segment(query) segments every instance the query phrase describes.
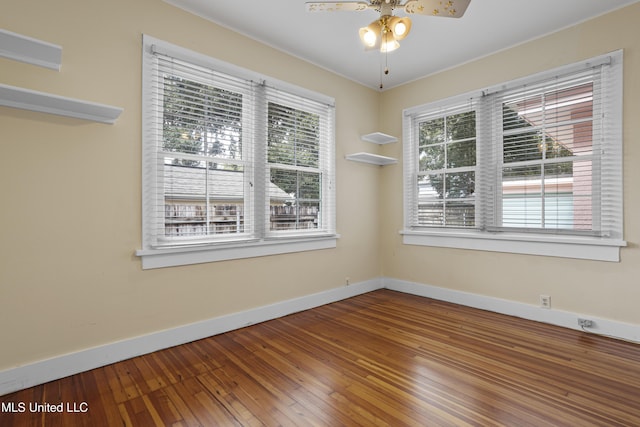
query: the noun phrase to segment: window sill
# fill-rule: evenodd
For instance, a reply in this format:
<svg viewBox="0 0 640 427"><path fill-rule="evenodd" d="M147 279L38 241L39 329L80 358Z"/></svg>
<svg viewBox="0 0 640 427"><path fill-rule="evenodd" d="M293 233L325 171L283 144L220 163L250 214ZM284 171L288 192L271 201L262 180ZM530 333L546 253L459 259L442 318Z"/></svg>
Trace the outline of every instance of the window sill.
<svg viewBox="0 0 640 427"><path fill-rule="evenodd" d="M143 269L150 269L222 261L265 256L289 253L335 248L340 235L324 235L305 238L295 238L251 241L184 247L179 247L137 250L135 255L141 257Z"/></svg>
<svg viewBox="0 0 640 427"><path fill-rule="evenodd" d="M406 230L401 232L404 244L415 245L489 251L522 254L581 259L616 262L620 261L620 248L627 246L624 240L569 236L555 236L518 233L509 233L493 234L467 231L420 231Z"/></svg>

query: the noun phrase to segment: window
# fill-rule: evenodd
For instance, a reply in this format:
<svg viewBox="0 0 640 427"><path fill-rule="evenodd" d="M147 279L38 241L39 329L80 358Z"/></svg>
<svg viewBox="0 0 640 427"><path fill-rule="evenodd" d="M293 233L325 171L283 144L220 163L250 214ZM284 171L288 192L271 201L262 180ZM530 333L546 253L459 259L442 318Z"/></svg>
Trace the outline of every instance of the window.
<svg viewBox="0 0 640 427"><path fill-rule="evenodd" d="M276 184L269 190L270 206L270 231L288 231L297 232L301 230L317 229L322 221L322 175L320 141L320 114L305 106L281 96L270 96L268 104L267 159L268 175L270 182ZM281 201L282 190L287 196Z"/></svg>
<svg viewBox="0 0 640 427"><path fill-rule="evenodd" d="M143 58L143 249L137 252L143 258L143 268L150 268L335 247L334 166L334 108L332 99L251 72L152 38L145 35Z"/></svg>
<svg viewBox="0 0 640 427"><path fill-rule="evenodd" d="M621 134L622 52L615 53L472 93L405 110L403 119L405 179L404 203L405 213L404 241L408 244L426 245L618 261L620 247L625 246L622 236L622 138Z"/></svg>
<svg viewBox="0 0 640 427"><path fill-rule="evenodd" d="M427 226L450 227L473 227L475 223L475 202L476 139L475 110L466 111L463 105L462 111L445 111L433 118L425 117L417 122L418 154L417 188L417 222Z"/></svg>

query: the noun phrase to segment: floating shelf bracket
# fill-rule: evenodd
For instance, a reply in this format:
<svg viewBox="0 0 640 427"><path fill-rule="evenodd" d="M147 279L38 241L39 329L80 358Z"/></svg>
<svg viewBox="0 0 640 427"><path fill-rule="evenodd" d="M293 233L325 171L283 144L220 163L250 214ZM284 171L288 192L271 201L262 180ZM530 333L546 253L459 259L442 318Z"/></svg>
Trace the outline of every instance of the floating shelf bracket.
<svg viewBox="0 0 640 427"><path fill-rule="evenodd" d="M42 92L35 91L23 88L0 84L0 106L22 109L70 117L102 123L113 124L123 110L122 108L80 100Z"/></svg>
<svg viewBox="0 0 640 427"><path fill-rule="evenodd" d="M28 37L8 31L0 29L0 57L4 57L10 59L55 70L60 72L62 57L62 47L57 45Z"/></svg>

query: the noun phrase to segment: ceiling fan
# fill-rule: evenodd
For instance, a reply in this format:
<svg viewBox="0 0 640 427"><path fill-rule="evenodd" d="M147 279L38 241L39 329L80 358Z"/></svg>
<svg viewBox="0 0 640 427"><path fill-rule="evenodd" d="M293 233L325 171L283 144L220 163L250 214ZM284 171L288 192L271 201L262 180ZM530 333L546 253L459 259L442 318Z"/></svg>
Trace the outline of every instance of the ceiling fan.
<svg viewBox="0 0 640 427"><path fill-rule="evenodd" d="M408 14L417 14L441 17L459 18L463 16L471 0L369 0L369 2L359 1L327 2L306 2L306 8L308 12L359 11L371 9L380 12L380 18L372 22L366 27L361 28L359 32L360 38L366 49L378 49L384 53L393 51L399 47L399 41L407 36L411 28L411 20L407 17L392 16L394 9L403 9Z"/></svg>

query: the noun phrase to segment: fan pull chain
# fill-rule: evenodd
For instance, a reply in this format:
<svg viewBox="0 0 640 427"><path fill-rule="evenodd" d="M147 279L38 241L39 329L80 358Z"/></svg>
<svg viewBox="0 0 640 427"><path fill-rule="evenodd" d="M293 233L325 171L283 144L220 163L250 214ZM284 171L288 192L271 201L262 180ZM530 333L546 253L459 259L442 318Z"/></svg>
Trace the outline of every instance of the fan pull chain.
<svg viewBox="0 0 640 427"><path fill-rule="evenodd" d="M384 71L384 75L388 75L389 74L388 61L388 52L385 52L385 58ZM380 83L379 88L382 89L384 87L382 82L383 76L382 65L381 63L380 70Z"/></svg>
<svg viewBox="0 0 640 427"><path fill-rule="evenodd" d="M379 73L379 82L380 80L379 89L382 90L383 88L383 84L382 79L383 75L382 66L382 61L380 56Z"/></svg>

